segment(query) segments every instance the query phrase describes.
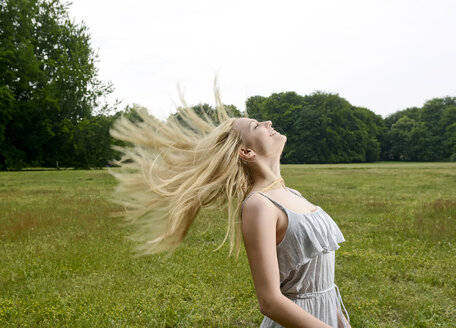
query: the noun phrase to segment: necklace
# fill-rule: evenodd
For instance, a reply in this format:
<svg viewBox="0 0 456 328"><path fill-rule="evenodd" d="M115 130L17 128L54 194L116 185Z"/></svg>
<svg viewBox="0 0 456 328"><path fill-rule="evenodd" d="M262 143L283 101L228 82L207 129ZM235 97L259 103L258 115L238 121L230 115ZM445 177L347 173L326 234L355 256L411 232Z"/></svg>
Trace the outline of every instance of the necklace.
<svg viewBox="0 0 456 328"><path fill-rule="evenodd" d="M273 189L273 187L280 183L282 187L286 188L285 187L285 186L283 178L280 178L274 181L270 184L259 191L265 192L263 191L265 191Z"/></svg>

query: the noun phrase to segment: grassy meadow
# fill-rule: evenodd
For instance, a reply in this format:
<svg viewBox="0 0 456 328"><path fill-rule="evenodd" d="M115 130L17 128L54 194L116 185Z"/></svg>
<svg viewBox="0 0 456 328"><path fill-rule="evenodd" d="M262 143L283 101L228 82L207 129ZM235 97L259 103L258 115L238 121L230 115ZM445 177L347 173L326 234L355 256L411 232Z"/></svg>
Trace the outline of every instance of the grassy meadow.
<svg viewBox="0 0 456 328"><path fill-rule="evenodd" d="M119 208L107 201L116 182L105 170L77 171L48 171L0 172L0 327L258 327L262 319L257 303L244 249L237 260L228 256L228 244L214 252L224 236L225 217L216 211L205 211L196 221L185 241L171 258L161 255L138 258L131 257L132 245L128 229L119 227L120 219L108 217L110 212ZM456 327L456 163L374 163L369 164L311 165L282 165L282 175L289 187L299 190L309 201L322 207L337 222L346 240L336 252L336 280L353 327Z"/></svg>

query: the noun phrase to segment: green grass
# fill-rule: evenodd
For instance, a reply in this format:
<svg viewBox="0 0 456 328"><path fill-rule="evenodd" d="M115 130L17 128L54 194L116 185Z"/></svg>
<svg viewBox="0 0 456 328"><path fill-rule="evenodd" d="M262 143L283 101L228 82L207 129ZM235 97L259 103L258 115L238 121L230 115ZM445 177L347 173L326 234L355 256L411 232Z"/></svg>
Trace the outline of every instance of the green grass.
<svg viewBox="0 0 456 328"><path fill-rule="evenodd" d="M228 255L228 244L214 252L224 236L225 218L217 212L205 212L195 223L185 241L170 259L161 255L135 259L130 255L134 244L127 238L129 230L119 227L120 219L109 218L109 212L118 208L107 200L115 184L114 179L105 171L67 171L0 172L0 327L257 327L263 318L258 308L244 249L237 261ZM336 253L336 281L354 327L456 327L456 163L376 163L372 164L309 165L282 165L282 174L288 186L299 190L307 199L325 209L335 219L347 240Z"/></svg>

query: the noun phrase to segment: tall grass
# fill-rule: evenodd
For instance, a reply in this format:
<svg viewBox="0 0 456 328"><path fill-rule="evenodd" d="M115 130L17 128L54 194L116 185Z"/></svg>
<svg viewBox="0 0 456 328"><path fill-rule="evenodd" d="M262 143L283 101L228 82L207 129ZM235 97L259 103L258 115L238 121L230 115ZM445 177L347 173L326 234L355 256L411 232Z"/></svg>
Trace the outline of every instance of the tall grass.
<svg viewBox="0 0 456 328"><path fill-rule="evenodd" d="M214 252L224 235L226 217L217 211L203 211L185 241L171 258L160 255L137 259L131 258L132 243L126 238L130 231L119 227L119 219L110 218L109 213L116 207L107 200L116 182L106 171L28 171L30 172L0 172L0 327L257 327L261 320L245 253L241 252L239 260L227 256L228 246ZM282 174L288 186L299 190L309 200L325 209L335 219L347 240L336 253L336 281L354 327L456 327L456 163L378 163L371 164L317 165L282 165Z"/></svg>

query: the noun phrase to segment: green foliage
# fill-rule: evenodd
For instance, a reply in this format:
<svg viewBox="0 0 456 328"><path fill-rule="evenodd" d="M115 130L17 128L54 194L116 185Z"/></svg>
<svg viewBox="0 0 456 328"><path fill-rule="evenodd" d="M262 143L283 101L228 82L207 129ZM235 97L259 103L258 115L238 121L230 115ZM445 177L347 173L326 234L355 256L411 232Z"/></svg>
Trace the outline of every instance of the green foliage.
<svg viewBox="0 0 456 328"><path fill-rule="evenodd" d="M55 167L58 161L60 167L71 167L84 168L105 166L117 153L112 151L109 145L119 143L108 135L109 126L123 113L133 120L140 119L134 110L138 105L128 106L121 112L113 114L119 103L113 105L103 104L99 101L114 90L110 82L105 84L98 79L97 55L91 48L88 28L71 20L68 15L68 3L62 3L58 0L0 0L0 170L16 170L29 166ZM271 120L276 130L288 136L281 163L313 163L372 162L380 160L431 161L456 161L456 97L433 98L420 107L414 107L399 111L383 119L368 109L354 106L337 94L318 92L303 97L294 92L273 93L269 97L254 96L247 99L246 108L249 117L262 121ZM209 117L218 125L216 110L207 103L192 107L200 117ZM226 110L236 117L244 116L234 105L225 105ZM171 116L182 122L179 111Z"/></svg>
<svg viewBox="0 0 456 328"><path fill-rule="evenodd" d="M0 169L16 169L26 165L53 166L57 160L69 161L74 152L76 145L71 144L73 130L83 119L91 119L93 111L99 104L100 97L109 94L113 89L111 84L104 84L97 77L98 71L95 65L98 57L91 48L88 28L83 24L77 24L68 18L68 4L62 4L58 1L44 0L7 0L0 3L0 117Z"/></svg>
<svg viewBox="0 0 456 328"><path fill-rule="evenodd" d="M111 143L111 139L109 133L109 129L112 123L112 119L102 115L92 117L81 120L76 126L73 133L74 156L72 160L73 165L77 168L89 168L90 166L101 167L106 166L107 162L107 159L114 157L116 153L110 149Z"/></svg>
<svg viewBox="0 0 456 328"><path fill-rule="evenodd" d="M384 131L384 124L381 117L367 109L353 106L347 101L337 95L317 92L307 96L301 96L292 91L282 93L274 93L268 98L257 96L249 98L246 103L249 116L260 120L268 119L272 121L275 129L287 135L287 140L282 159L282 163L323 163L376 161L379 157L380 151L380 143L378 139Z"/></svg>
<svg viewBox="0 0 456 328"><path fill-rule="evenodd" d="M443 98L435 98L428 101L420 108L415 107L397 112L385 118L386 125L388 129L382 139L382 158L389 160L424 161L433 161L452 160L454 154L456 154L456 97L447 97Z"/></svg>
<svg viewBox="0 0 456 328"><path fill-rule="evenodd" d="M373 162L380 160L431 161L454 160L456 156L456 98L435 98L426 102L422 108L416 107L408 108L390 115L384 119L366 108L352 106L350 103L336 94L317 92L310 95L300 96L294 92L274 93L267 97L258 96L250 97L246 102L248 116L259 120L271 120L276 130L286 135L287 139L281 163L316 163Z"/></svg>

